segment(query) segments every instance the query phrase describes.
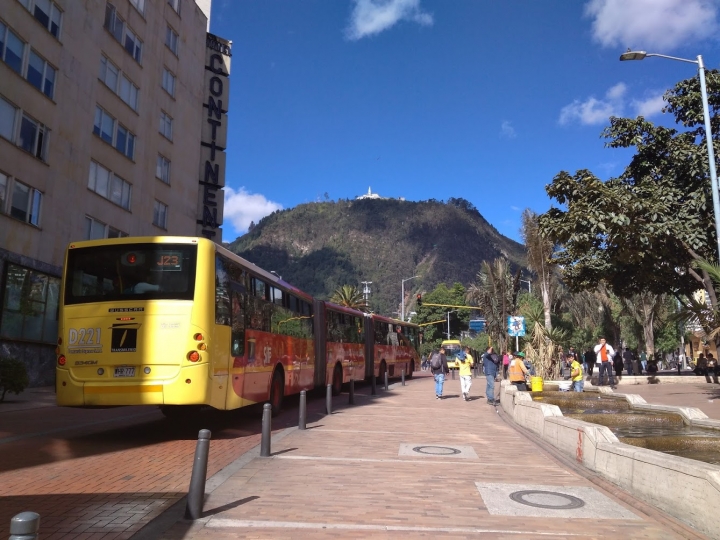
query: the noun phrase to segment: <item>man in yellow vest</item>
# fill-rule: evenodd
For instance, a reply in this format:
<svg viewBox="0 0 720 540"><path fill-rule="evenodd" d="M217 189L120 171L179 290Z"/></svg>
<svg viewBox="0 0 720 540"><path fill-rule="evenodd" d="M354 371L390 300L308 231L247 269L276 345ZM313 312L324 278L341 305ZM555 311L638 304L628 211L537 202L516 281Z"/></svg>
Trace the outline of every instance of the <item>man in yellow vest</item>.
<svg viewBox="0 0 720 540"><path fill-rule="evenodd" d="M512 360L510 362L508 370L509 381L521 391L527 391L526 378L528 375L528 371L524 363L525 354L522 352L514 352Z"/></svg>
<svg viewBox="0 0 720 540"><path fill-rule="evenodd" d="M570 363L570 367L572 384L573 391L578 392L583 392L584 383L583 378L583 370L582 366L578 360L577 356L573 353L568 353L568 362Z"/></svg>

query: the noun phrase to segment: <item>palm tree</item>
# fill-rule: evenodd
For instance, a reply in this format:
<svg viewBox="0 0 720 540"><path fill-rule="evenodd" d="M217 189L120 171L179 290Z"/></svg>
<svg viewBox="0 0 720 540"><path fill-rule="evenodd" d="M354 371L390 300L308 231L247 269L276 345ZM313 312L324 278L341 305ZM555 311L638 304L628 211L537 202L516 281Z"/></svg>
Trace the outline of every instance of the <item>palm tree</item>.
<svg viewBox="0 0 720 540"><path fill-rule="evenodd" d="M503 350L507 350L508 340L507 317L514 314L517 309L517 301L519 289L520 269L513 276L507 260L503 258L496 258L491 265L486 260L482 264L481 270L477 276L477 282L469 287L466 298L479 308L485 317L487 331L495 344Z"/></svg>
<svg viewBox="0 0 720 540"><path fill-rule="evenodd" d="M647 353L650 358L654 358L655 348L655 337L654 330L659 326L661 313L665 305L666 295L658 295L647 291L634 295L629 298L623 298L622 300L627 312L643 327L643 335Z"/></svg>
<svg viewBox="0 0 720 540"><path fill-rule="evenodd" d="M344 286L337 288L329 300L336 304L361 311L367 312L369 309L362 294L357 287L350 285L342 285Z"/></svg>
<svg viewBox="0 0 720 540"><path fill-rule="evenodd" d="M552 286L555 266L548 262L554 248L553 242L542 235L539 227L538 214L527 208L522 215L522 225L521 232L527 251L527 258L528 268L536 274L540 289L544 312L544 326L549 332L552 328L551 315Z"/></svg>

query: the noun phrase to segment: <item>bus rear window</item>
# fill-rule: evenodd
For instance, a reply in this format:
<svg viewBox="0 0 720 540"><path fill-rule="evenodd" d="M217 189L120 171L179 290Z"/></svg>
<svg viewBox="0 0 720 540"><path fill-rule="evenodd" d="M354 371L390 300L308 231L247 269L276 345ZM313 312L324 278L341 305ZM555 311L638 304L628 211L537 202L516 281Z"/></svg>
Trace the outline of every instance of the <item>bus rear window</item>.
<svg viewBox="0 0 720 540"><path fill-rule="evenodd" d="M160 299L193 300L197 253L197 246L182 244L118 244L105 246L71 249L68 254L68 262L65 271L65 287L64 296L66 305L82 303L129 300Z"/></svg>

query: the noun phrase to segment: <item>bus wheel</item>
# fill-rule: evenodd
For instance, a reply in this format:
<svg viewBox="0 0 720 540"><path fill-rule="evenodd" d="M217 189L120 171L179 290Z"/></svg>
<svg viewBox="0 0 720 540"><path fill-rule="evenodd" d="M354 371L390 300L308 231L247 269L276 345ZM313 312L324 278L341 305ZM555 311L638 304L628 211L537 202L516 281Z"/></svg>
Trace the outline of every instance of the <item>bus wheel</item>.
<svg viewBox="0 0 720 540"><path fill-rule="evenodd" d="M412 360L409 365L409 373L406 373L406 379L412 379L415 368L414 360Z"/></svg>
<svg viewBox="0 0 720 540"><path fill-rule="evenodd" d="M333 372L332 383L332 395L335 396L339 395L341 393L342 383L342 369L340 365L336 365Z"/></svg>
<svg viewBox="0 0 720 540"><path fill-rule="evenodd" d="M284 378L282 373L279 369L274 372L271 385L270 398L270 403L272 407L272 416L276 417L281 410L284 397Z"/></svg>

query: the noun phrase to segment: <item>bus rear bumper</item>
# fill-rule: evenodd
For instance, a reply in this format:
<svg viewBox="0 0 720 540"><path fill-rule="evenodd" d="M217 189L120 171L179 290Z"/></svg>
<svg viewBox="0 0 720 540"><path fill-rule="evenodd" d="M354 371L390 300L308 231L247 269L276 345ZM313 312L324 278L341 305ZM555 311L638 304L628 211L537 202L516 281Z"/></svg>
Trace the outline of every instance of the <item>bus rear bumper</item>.
<svg viewBox="0 0 720 540"><path fill-rule="evenodd" d="M74 379L68 370L57 370L57 405L62 406L122 406L145 405L199 405L208 404L208 381L206 365L184 366L175 378L164 381L84 382Z"/></svg>

